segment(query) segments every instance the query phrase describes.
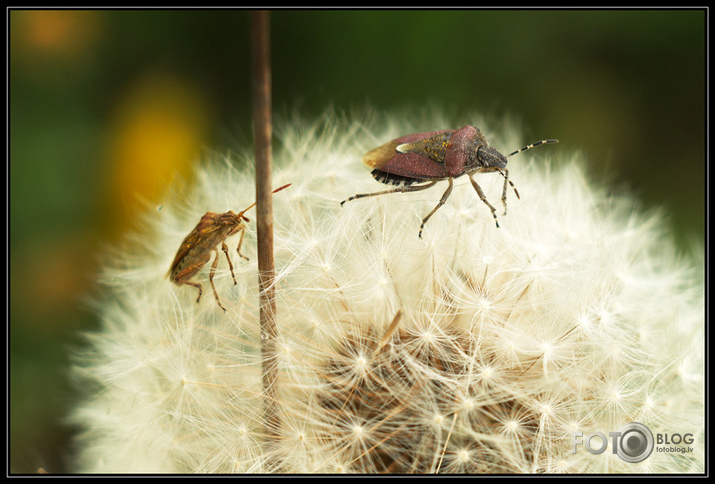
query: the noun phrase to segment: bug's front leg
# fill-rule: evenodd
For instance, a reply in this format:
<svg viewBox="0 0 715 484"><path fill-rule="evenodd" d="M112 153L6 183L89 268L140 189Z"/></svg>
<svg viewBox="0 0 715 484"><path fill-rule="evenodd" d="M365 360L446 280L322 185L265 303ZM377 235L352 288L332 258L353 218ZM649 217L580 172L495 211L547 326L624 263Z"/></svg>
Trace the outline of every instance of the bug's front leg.
<svg viewBox="0 0 715 484"><path fill-rule="evenodd" d="M245 233L245 229L242 229L237 248L238 255L242 258L248 261L249 259L248 257L241 253L241 248Z"/></svg>
<svg viewBox="0 0 715 484"><path fill-rule="evenodd" d="M489 207L491 211L496 224L497 228L499 228L498 218L497 217L495 208L490 204L481 188L476 182L473 178L473 174L468 174L470 181L477 193L480 199Z"/></svg>
<svg viewBox="0 0 715 484"><path fill-rule="evenodd" d="M504 177L504 181L502 195L502 201L504 208L504 215L508 214L507 213L507 201L506 203L507 181L514 191L517 198L520 199L520 195L519 195L518 191L511 180L509 180L508 175L508 169L504 168L503 171L499 170L497 171Z"/></svg>
<svg viewBox="0 0 715 484"><path fill-rule="evenodd" d="M228 262L232 277L233 277L234 285L237 285L236 278L235 278L233 266L231 260L229 256L229 250L225 240L222 243L222 250L224 253Z"/></svg>
<svg viewBox="0 0 715 484"><path fill-rule="evenodd" d="M504 207L504 211L503 215L507 215L507 192L508 174L508 170L504 168L504 172L502 174L504 178L504 181L502 195L501 200Z"/></svg>
<svg viewBox="0 0 715 484"><path fill-rule="evenodd" d="M221 304L215 285L213 280L217 265L218 265L219 255L218 251L214 249L215 254L214 263L213 261L209 276L210 283L213 289L214 295L219 306L226 313L226 308Z"/></svg>

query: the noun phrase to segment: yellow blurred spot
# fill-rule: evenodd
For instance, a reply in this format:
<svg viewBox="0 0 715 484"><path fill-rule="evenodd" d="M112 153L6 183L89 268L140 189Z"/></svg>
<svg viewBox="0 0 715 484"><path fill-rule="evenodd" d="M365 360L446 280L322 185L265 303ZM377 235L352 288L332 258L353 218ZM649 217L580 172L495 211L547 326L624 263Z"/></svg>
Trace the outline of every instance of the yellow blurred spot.
<svg viewBox="0 0 715 484"><path fill-rule="evenodd" d="M119 100L119 106L111 125L110 160L110 177L109 204L115 216L112 225L122 230L143 207L141 202L156 203L170 182L179 174L184 179L189 172L191 165L199 159L208 122L207 105L200 92L191 86L177 79L166 76L152 76L135 83Z"/></svg>

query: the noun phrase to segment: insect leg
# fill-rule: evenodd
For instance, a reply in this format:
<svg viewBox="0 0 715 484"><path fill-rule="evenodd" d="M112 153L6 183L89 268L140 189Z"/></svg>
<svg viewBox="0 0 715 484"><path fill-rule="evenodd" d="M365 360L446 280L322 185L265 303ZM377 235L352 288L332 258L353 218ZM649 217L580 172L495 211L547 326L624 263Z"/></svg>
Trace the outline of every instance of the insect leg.
<svg viewBox="0 0 715 484"><path fill-rule="evenodd" d="M222 249L225 254L226 258L228 262L231 273L234 281L234 285L237 285L236 278L235 278L233 266L231 260L229 256L228 247L224 240L222 243Z"/></svg>
<svg viewBox="0 0 715 484"><path fill-rule="evenodd" d="M444 193L436 207L423 219L420 227L419 234L420 239L424 227L426 223L432 216L446 201L450 195L453 188L453 178L448 179L449 184L448 188Z"/></svg>
<svg viewBox="0 0 715 484"><path fill-rule="evenodd" d="M178 285L190 285L196 287L199 292L197 303L200 301L202 294L202 284L189 281L208 261L211 256L211 252L206 250L203 246L196 246L193 250L182 259L177 265L182 267L172 267L170 274L170 279Z"/></svg>
<svg viewBox="0 0 715 484"><path fill-rule="evenodd" d="M219 255L218 251L214 250L215 254L215 258L210 271L209 278L211 285L213 289L214 295L219 306L225 313L226 310L221 303L218 294L213 280L216 268L218 264Z"/></svg>
<svg viewBox="0 0 715 484"><path fill-rule="evenodd" d="M479 185L475 182L471 173L468 174L470 181L475 189L479 197L490 209L492 213L494 219L496 223L497 228L499 228L498 218L497 217L495 208L489 203L483 191Z"/></svg>
<svg viewBox="0 0 715 484"><path fill-rule="evenodd" d="M503 215L507 215L506 193L507 189L507 182L510 184L514 191L516 196L520 199L518 191L511 180L508 179L508 169L504 168L502 173L502 170L497 170L504 178L504 182L502 196L502 202L505 210Z"/></svg>
<svg viewBox="0 0 715 484"><path fill-rule="evenodd" d="M199 292L199 293L198 297L196 301L198 304L200 300L202 295L202 285L199 283L192 282L188 281L182 281L182 284L187 284L193 286L197 288Z"/></svg>
<svg viewBox="0 0 715 484"><path fill-rule="evenodd" d="M245 233L245 229L242 229L237 248L237 253L238 251L239 256L248 261L249 259L248 257L242 254L240 250L242 245L243 240Z"/></svg>
<svg viewBox="0 0 715 484"><path fill-rule="evenodd" d="M341 206L345 203L352 200L362 198L394 193L402 192L402 193L418 191L426 189L431 187L435 185L438 180L427 183L426 185L408 186L402 186L394 189L378 192L362 194L357 194L341 202Z"/></svg>

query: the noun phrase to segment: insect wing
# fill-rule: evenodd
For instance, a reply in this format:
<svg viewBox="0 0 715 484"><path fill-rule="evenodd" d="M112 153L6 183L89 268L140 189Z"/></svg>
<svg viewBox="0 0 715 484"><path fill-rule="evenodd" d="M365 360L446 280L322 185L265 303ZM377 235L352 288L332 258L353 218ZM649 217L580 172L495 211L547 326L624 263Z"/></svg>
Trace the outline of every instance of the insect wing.
<svg viewBox="0 0 715 484"><path fill-rule="evenodd" d="M405 144L436 137L443 134L451 134L456 130L438 130L436 131L415 133L398 138L393 140L399 144Z"/></svg>
<svg viewBox="0 0 715 484"><path fill-rule="evenodd" d="M397 154L396 147L401 143L396 140L393 140L378 147L370 151L363 156L363 162L368 166L379 170L393 157Z"/></svg>
<svg viewBox="0 0 715 484"><path fill-rule="evenodd" d="M380 169L394 157L398 152L397 147L401 145L407 144L426 139L448 132L453 132L454 130L437 131L420 133L415 133L398 138L388 142L370 151L363 156L363 162L371 168Z"/></svg>
<svg viewBox="0 0 715 484"><path fill-rule="evenodd" d="M376 148L364 155L363 162L367 165L381 172L417 180L443 178L446 173L442 165L450 136L456 130L443 130L431 132L415 133L395 139Z"/></svg>
<svg viewBox="0 0 715 484"><path fill-rule="evenodd" d="M386 163L378 170L389 174L420 180L440 179L446 177L447 173L443 165L419 154L413 153L398 153Z"/></svg>
<svg viewBox="0 0 715 484"><path fill-rule="evenodd" d="M194 229L189 233L183 241L171 265L167 275L169 278L181 260L183 260L193 248L205 241L212 233L222 229L216 222L218 214L211 212L207 212L201 219Z"/></svg>

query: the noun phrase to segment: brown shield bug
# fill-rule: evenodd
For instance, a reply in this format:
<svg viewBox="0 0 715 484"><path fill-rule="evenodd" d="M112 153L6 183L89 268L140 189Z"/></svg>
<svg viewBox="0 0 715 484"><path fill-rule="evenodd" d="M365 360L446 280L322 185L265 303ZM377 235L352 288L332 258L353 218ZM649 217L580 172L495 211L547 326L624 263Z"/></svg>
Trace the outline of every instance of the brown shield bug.
<svg viewBox="0 0 715 484"><path fill-rule="evenodd" d="M363 156L363 162L374 170L370 174L381 183L394 185L399 188L373 193L357 194L343 201L341 205L350 200L392 193L420 191L434 186L438 181L447 180L449 185L437 205L422 221L419 232L420 239L425 224L436 211L444 204L450 195L453 187L453 179L467 174L480 199L490 208L498 228L499 226L495 208L490 204L481 188L472 177L476 173L497 172L505 178L501 198L506 213L506 200L507 182L511 185L518 198L518 192L508 177L507 158L521 152L543 144L558 143L555 139L542 140L515 151L505 156L489 145L483 133L477 128L467 125L460 129L415 133L392 140L370 151Z"/></svg>
<svg viewBox="0 0 715 484"><path fill-rule="evenodd" d="M257 204L255 203L237 214L232 211L221 213L207 212L192 231L187 236L182 243L167 275L171 281L178 285L186 284L196 287L199 293L196 303L200 301L203 292L201 283L189 281L211 258L211 254L215 252L215 257L210 271L209 278L216 300L220 308L226 311L221 303L215 287L213 279L219 258L218 247L219 243L226 256L235 286L237 284L227 246L225 240L230 236L241 233L237 248L237 252L241 258L248 260L240 251L246 227L245 222L251 221L243 214ZM273 191L275 193L288 187L292 184L287 184Z"/></svg>

